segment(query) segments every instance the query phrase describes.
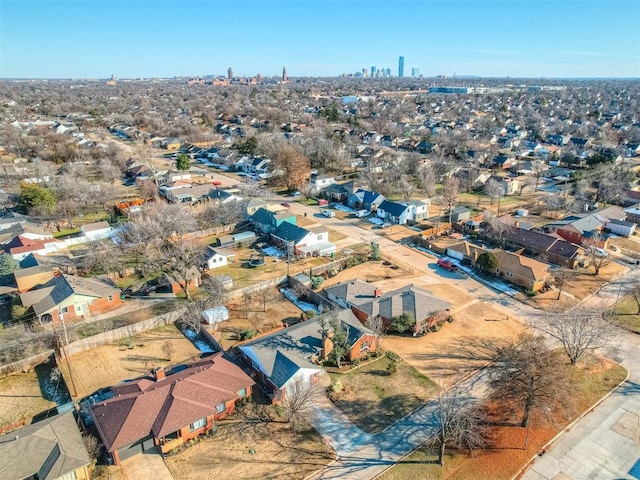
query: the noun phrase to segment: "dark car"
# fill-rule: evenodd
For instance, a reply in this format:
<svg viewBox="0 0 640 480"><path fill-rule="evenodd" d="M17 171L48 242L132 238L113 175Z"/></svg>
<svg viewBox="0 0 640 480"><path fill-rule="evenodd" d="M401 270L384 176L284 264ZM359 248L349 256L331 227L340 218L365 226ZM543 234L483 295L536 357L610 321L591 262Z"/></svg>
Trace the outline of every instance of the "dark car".
<svg viewBox="0 0 640 480"><path fill-rule="evenodd" d="M291 205L289 203L285 202L281 203L282 206L286 208L291 208Z"/></svg>

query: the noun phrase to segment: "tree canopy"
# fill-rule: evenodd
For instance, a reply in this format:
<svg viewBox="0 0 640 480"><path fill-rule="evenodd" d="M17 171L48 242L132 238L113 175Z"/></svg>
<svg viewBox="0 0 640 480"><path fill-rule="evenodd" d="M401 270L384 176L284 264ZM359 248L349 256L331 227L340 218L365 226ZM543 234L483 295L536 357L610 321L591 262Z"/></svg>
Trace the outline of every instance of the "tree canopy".
<svg viewBox="0 0 640 480"><path fill-rule="evenodd" d="M489 252L485 252L478 256L477 263L480 268L486 271L491 271L498 267L498 262L497 258L493 253Z"/></svg>
<svg viewBox="0 0 640 480"><path fill-rule="evenodd" d="M176 162L176 168L179 170L188 170L191 166L191 161L187 155L182 153L181 153L177 155Z"/></svg>
<svg viewBox="0 0 640 480"><path fill-rule="evenodd" d="M50 214L56 209L57 200L53 192L47 188L34 183L29 183L23 182L21 185L21 190L19 202L20 206L26 210L29 214L42 215Z"/></svg>

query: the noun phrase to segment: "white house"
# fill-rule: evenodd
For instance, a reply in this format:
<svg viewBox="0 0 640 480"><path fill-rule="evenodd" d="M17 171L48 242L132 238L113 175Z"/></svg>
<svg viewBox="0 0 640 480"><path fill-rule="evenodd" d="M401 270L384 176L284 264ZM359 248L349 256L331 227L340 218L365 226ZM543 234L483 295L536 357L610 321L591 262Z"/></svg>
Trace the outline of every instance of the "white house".
<svg viewBox="0 0 640 480"><path fill-rule="evenodd" d="M318 175L312 175L310 179L310 184L311 188L317 192L331 185L336 183L335 178L332 176L324 174Z"/></svg>
<svg viewBox="0 0 640 480"><path fill-rule="evenodd" d="M107 221L102 221L83 225L80 227L81 235L87 237L88 241L93 241L108 238L112 235L113 230Z"/></svg>
<svg viewBox="0 0 640 480"><path fill-rule="evenodd" d="M208 247L205 257L206 268L209 269L219 268L228 265L228 263L233 262L233 258L236 254L229 250L222 247L215 247L217 248Z"/></svg>

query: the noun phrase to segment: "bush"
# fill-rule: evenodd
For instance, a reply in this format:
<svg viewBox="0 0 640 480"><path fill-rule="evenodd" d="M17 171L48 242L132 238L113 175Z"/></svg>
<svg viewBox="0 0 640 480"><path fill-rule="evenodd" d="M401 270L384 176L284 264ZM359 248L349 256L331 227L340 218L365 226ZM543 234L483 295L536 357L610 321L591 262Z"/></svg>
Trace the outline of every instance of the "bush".
<svg viewBox="0 0 640 480"><path fill-rule="evenodd" d="M248 330L243 330L239 335L239 339L242 341L254 338L257 334L256 330L250 329L246 329Z"/></svg>
<svg viewBox="0 0 640 480"><path fill-rule="evenodd" d="M26 313L27 312L27 308L19 304L15 303L11 306L11 316L13 320L18 320L22 318Z"/></svg>
<svg viewBox="0 0 640 480"><path fill-rule="evenodd" d="M525 292L527 296L532 297L536 296L537 294L537 292L530 290L529 290Z"/></svg>
<svg viewBox="0 0 640 480"><path fill-rule="evenodd" d="M306 319L310 319L315 317L316 316L316 312L313 310L308 310L304 312L305 314Z"/></svg>
<svg viewBox="0 0 640 480"><path fill-rule="evenodd" d="M389 363L386 369L388 375L390 376L396 373L397 369L397 365L395 361L394 361L390 363Z"/></svg>
<svg viewBox="0 0 640 480"><path fill-rule="evenodd" d="M314 289L315 289L319 288L324 281L324 277L322 276L313 276L311 279L311 288Z"/></svg>
<svg viewBox="0 0 640 480"><path fill-rule="evenodd" d="M360 359L356 358L357 359L352 360L352 362L351 362L353 366L358 366L360 363Z"/></svg>
<svg viewBox="0 0 640 480"><path fill-rule="evenodd" d="M395 362L399 362L401 359L401 357L397 354L393 352L389 351L390 352L386 352L386 355L389 360L395 363Z"/></svg>

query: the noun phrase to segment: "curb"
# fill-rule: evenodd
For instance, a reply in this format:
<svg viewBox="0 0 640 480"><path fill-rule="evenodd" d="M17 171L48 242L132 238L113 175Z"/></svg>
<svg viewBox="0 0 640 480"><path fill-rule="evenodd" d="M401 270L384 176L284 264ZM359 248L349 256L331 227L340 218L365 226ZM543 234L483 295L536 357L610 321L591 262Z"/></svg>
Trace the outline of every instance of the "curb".
<svg viewBox="0 0 640 480"><path fill-rule="evenodd" d="M627 373L623 380L605 395L588 408L579 416L559 432L556 435L540 448L540 452L545 453L550 445L572 428L574 425L590 413L596 408L624 384L628 380L630 373L628 369L614 360L608 359L625 369ZM529 460L512 478L512 480L516 480L532 466L535 461L535 459L542 455L539 453L535 453Z"/></svg>

